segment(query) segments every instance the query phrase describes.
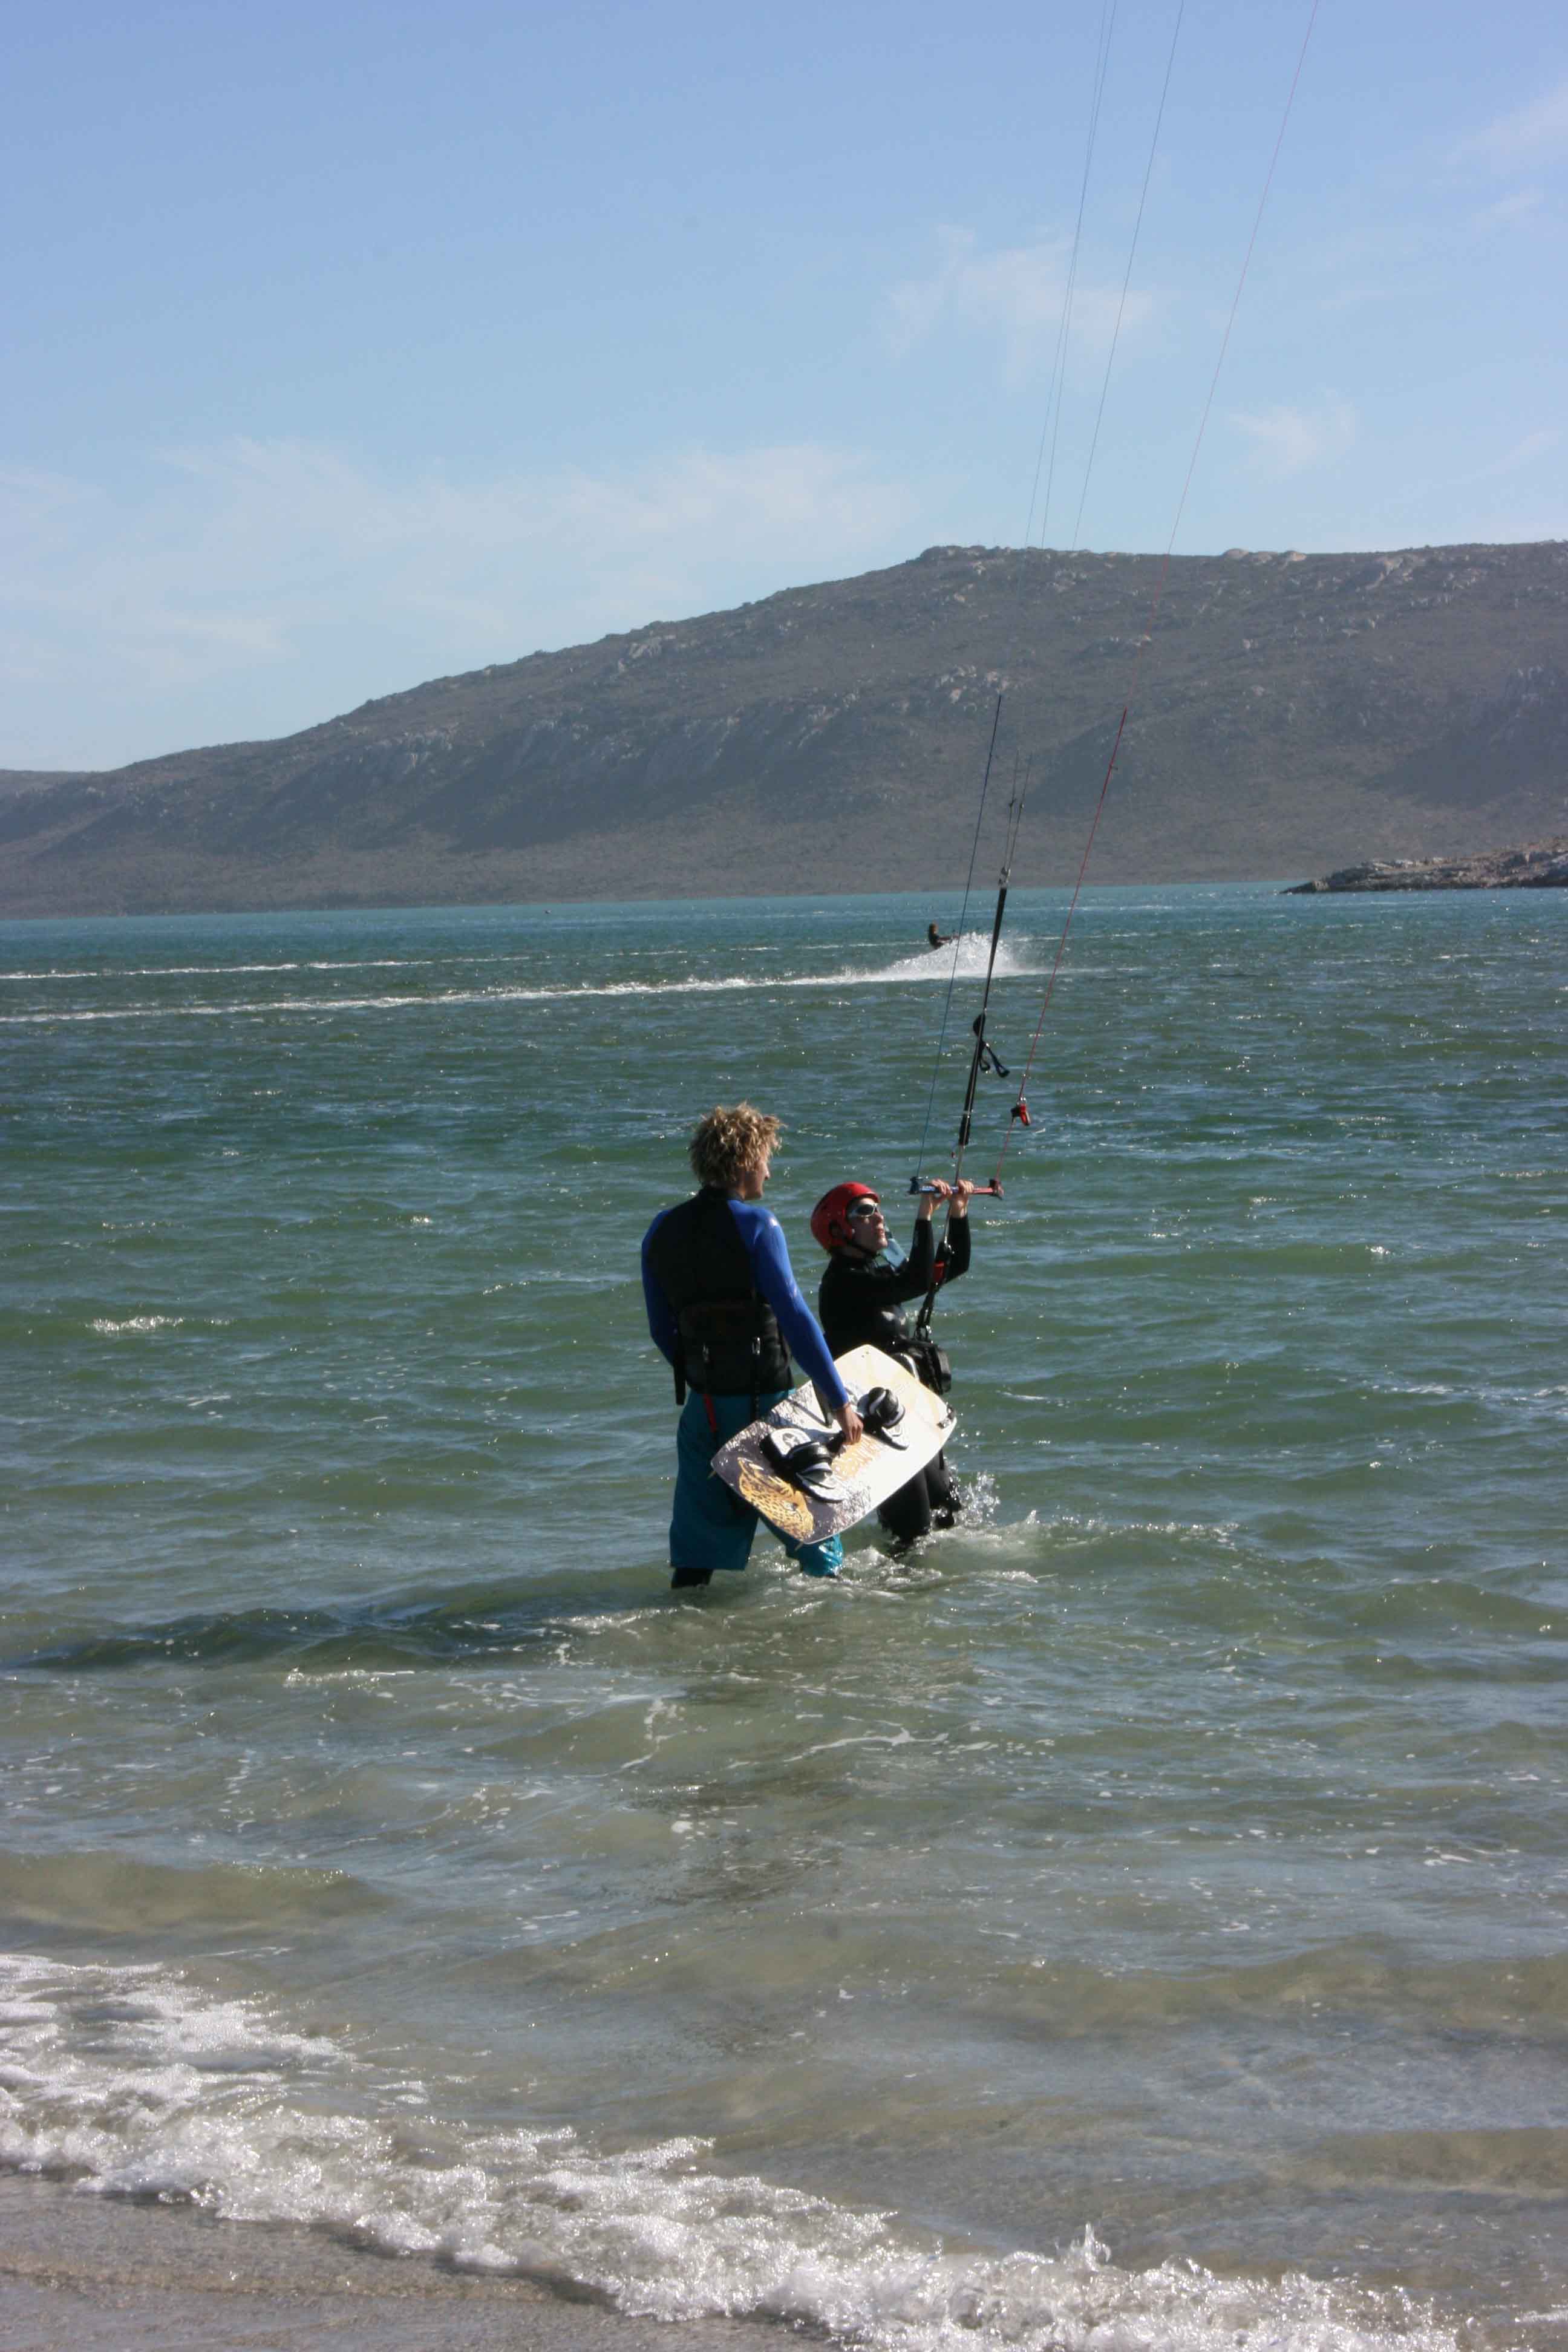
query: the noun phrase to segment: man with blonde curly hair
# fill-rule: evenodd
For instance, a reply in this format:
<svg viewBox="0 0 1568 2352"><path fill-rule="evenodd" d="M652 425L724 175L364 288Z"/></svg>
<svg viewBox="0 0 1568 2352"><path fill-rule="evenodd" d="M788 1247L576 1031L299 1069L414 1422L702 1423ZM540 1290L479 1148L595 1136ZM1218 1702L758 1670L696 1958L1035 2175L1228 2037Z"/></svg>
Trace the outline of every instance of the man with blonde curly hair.
<svg viewBox="0 0 1568 2352"><path fill-rule="evenodd" d="M689 1142L689 1160L701 1189L654 1220L643 1240L642 1270L649 1333L674 1370L678 1405L678 1473L670 1530L671 1588L705 1587L716 1570L737 1571L745 1568L759 1515L710 1472L717 1448L788 1392L793 1353L851 1443L862 1427L816 1320L796 1286L782 1228L761 1201L781 1130L779 1120L743 1102L712 1108L699 1124ZM822 1577L837 1574L843 1550L837 1536L816 1545L784 1544L806 1574Z"/></svg>

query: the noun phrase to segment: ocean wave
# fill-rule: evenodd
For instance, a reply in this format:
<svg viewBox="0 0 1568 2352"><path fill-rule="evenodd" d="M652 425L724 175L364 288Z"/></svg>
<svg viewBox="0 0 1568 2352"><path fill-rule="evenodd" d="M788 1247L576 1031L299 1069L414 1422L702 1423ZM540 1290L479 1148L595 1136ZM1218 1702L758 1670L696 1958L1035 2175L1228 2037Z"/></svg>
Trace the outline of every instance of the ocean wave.
<svg viewBox="0 0 1568 2352"><path fill-rule="evenodd" d="M485 1589L427 1604L382 1603L355 1608L258 1607L203 1612L95 1633L0 1658L0 1672L36 1670L87 1675L153 1662L224 1666L280 1657L316 1673L351 1668L379 1671L410 1664L506 1654L550 1643L564 1628L595 1625L624 1616L624 1604L612 1598L592 1610L568 1607L560 1593L527 1593L510 1588L500 1592Z"/></svg>
<svg viewBox="0 0 1568 2352"><path fill-rule="evenodd" d="M231 976L363 970L415 970L427 967L435 959L425 956L391 956L376 958L306 958L239 963L214 962L170 966L103 965L96 967L0 971L0 984L184 977L219 981ZM984 970L988 943L984 934L966 932L959 942L956 958L944 950L923 950L892 968L913 978L946 977L954 970L981 973ZM450 960L471 967L516 960L496 954L485 956L458 956ZM998 969L1011 950L1005 945L999 948Z"/></svg>
<svg viewBox="0 0 1568 2352"><path fill-rule="evenodd" d="M308 971L314 971L373 969L410 969L429 964L431 958L392 957L388 958L338 960L308 960L237 964L224 963L163 967L106 966L79 970L21 971L0 972L0 983L43 983L68 981L184 977L220 979L232 975L255 975Z"/></svg>
<svg viewBox="0 0 1568 2352"><path fill-rule="evenodd" d="M823 974L767 975L736 974L664 981L640 980L537 986L500 984L468 989L350 996L309 996L81 1008L0 1014L0 1026L202 1017L385 1011L457 1006L692 995L777 990L805 990L946 982L953 975L952 960L943 951L928 951L882 966L851 966ZM995 969L998 978L1037 976L1046 967L1022 961L1016 950L1000 948ZM959 962L958 977L983 977L986 955L984 948Z"/></svg>
<svg viewBox="0 0 1568 2352"><path fill-rule="evenodd" d="M602 2156L568 2129L467 2132L439 2116L425 2082L371 2065L333 2039L288 2031L263 2001L207 1996L176 1972L148 1967L71 1967L28 1956L0 1956L0 2164L73 2178L79 2190L187 2200L220 2220L347 2231L369 2248L604 2294L626 2313L675 2321L743 2315L785 2320L873 2352L1023 2347L1023 2352L1458 2352L1458 2334L1405 2294L1288 2275L1221 2278L1185 2260L1140 2271L1116 2263L1090 2229L1063 2252L994 2252L919 2234L889 2213L853 2210L823 2196L711 2168L708 2144L686 2137Z"/></svg>

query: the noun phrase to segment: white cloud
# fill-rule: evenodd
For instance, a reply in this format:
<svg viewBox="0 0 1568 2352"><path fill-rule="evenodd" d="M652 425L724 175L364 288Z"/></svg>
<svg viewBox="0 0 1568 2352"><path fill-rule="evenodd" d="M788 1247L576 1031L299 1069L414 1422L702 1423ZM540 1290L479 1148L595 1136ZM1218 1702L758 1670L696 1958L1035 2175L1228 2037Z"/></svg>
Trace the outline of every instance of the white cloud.
<svg viewBox="0 0 1568 2352"><path fill-rule="evenodd" d="M1500 118L1462 141L1456 152L1459 160L1479 162L1504 172L1568 150L1568 81L1566 78L1533 101Z"/></svg>
<svg viewBox="0 0 1568 2352"><path fill-rule="evenodd" d="M64 477L0 471L0 608L7 618L0 672L22 688L0 747L0 766L107 764L195 741L281 732L423 678L766 594L792 579L827 577L900 556L918 513L914 494L855 454L804 443L730 453L689 449L614 473L503 474L477 481L431 468L395 476L344 451L298 440L238 441L164 454L119 490Z"/></svg>
<svg viewBox="0 0 1568 2352"><path fill-rule="evenodd" d="M1457 478L1460 483L1471 483L1511 475L1532 464L1557 446L1563 436L1555 429L1539 429L1527 435L1502 456L1471 473Z"/></svg>
<svg viewBox="0 0 1568 2352"><path fill-rule="evenodd" d="M1001 335L1013 375L1021 375L1054 350L1066 303L1071 248L1066 237L1042 237L1031 245L983 251L973 232L947 226L938 232L936 266L926 277L900 283L889 294L890 341L901 355L939 331L957 329ZM1121 306L1123 331L1143 325L1156 308L1151 295L1129 289L1123 308L1120 288L1085 284L1080 277L1073 293L1071 326L1074 341L1103 352L1115 331L1118 310Z"/></svg>
<svg viewBox="0 0 1568 2352"><path fill-rule="evenodd" d="M1475 215L1474 226L1481 229L1506 228L1522 220L1531 219L1541 211L1544 202L1544 193L1537 188L1519 191L1492 204Z"/></svg>
<svg viewBox="0 0 1568 2352"><path fill-rule="evenodd" d="M1355 437L1356 421L1351 403L1331 391L1323 394L1312 409L1283 404L1258 413L1232 412L1229 421L1252 441L1254 464L1270 472L1287 474L1336 461L1348 450Z"/></svg>

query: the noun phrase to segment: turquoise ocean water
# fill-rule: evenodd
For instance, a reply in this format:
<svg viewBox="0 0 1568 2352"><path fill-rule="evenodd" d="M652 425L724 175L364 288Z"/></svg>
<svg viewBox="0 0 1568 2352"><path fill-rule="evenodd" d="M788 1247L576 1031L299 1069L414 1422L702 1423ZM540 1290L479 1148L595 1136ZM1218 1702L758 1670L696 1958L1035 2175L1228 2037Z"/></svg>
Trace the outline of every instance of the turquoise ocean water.
<svg viewBox="0 0 1568 2352"><path fill-rule="evenodd" d="M191 2199L231 2225L312 2224L411 2260L523 2272L640 2313L783 2317L858 2346L1269 2347L1568 2345L1567 1711L1568 895L1295 900L1261 886L1087 893L999 1202L978 1213L974 1272L945 1302L966 1521L897 1563L861 1528L837 1588L806 1584L764 1539L745 1579L692 1601L665 1589L673 1399L642 1328L636 1246L653 1212L685 1191L684 1134L711 1100L749 1094L788 1123L770 1195L812 1289L811 1201L849 1173L899 1195L916 1160L951 959L921 947L932 903L878 898L0 926L3 1505L0 2160L93 2192ZM991 1022L1005 1060L1022 1063L1065 902L1016 894ZM946 1166L979 982L964 949L924 1164ZM971 1173L989 1173L1010 1090L987 1080Z"/></svg>

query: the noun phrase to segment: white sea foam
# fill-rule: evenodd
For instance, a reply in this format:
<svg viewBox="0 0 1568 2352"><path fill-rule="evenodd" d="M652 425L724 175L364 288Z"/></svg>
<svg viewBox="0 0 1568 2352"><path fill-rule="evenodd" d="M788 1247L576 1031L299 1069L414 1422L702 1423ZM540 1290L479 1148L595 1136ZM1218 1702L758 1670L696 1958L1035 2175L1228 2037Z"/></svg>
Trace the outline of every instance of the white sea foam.
<svg viewBox="0 0 1568 2352"><path fill-rule="evenodd" d="M111 981L131 978L195 977L219 980L231 975L254 975L280 972L375 969L410 969L428 963L431 958L389 958L307 961L236 964L227 963L163 967L124 967L107 965L94 969L0 972L0 983L47 982L64 981Z"/></svg>
<svg viewBox="0 0 1568 2352"><path fill-rule="evenodd" d="M948 982L952 975L952 959L944 951L929 951L883 966L852 966L824 974L771 975L738 974L666 981L643 980L552 986L494 985L468 989L353 996L297 996L225 1002L197 1001L0 1014L0 1026L76 1023L395 1011L421 1008L712 994L776 990L810 990ZM1005 945L998 951L996 972L999 977L1037 976L1047 967L1023 961ZM988 942L961 959L958 977L984 977Z"/></svg>
<svg viewBox="0 0 1568 2352"><path fill-rule="evenodd" d="M182 1327L184 1318L157 1315L142 1315L117 1320L106 1318L93 1318L89 1327L94 1332L106 1336L121 1336L132 1333L142 1334Z"/></svg>
<svg viewBox="0 0 1568 2352"><path fill-rule="evenodd" d="M627 2313L675 2320L751 2315L800 2323L874 2352L987 2352L1004 2346L1048 2352L1458 2352L1456 2334L1402 2297L1326 2284L1302 2277L1218 2279L1197 2264L1173 2262L1142 2273L1117 2265L1089 2230L1066 2252L999 2254L920 2237L889 2214L853 2210L822 2196L708 2168L704 2142L679 2138L611 2156L598 2155L569 2131L510 2130L468 2137L416 2079L380 2072L332 2040L287 2031L260 2001L205 1997L178 1974L149 1968L68 1967L31 1956L0 1956L0 2164L74 2176L81 2190L186 2197L226 2221L346 2228L380 2249L491 2273L520 2273L605 2294Z"/></svg>

